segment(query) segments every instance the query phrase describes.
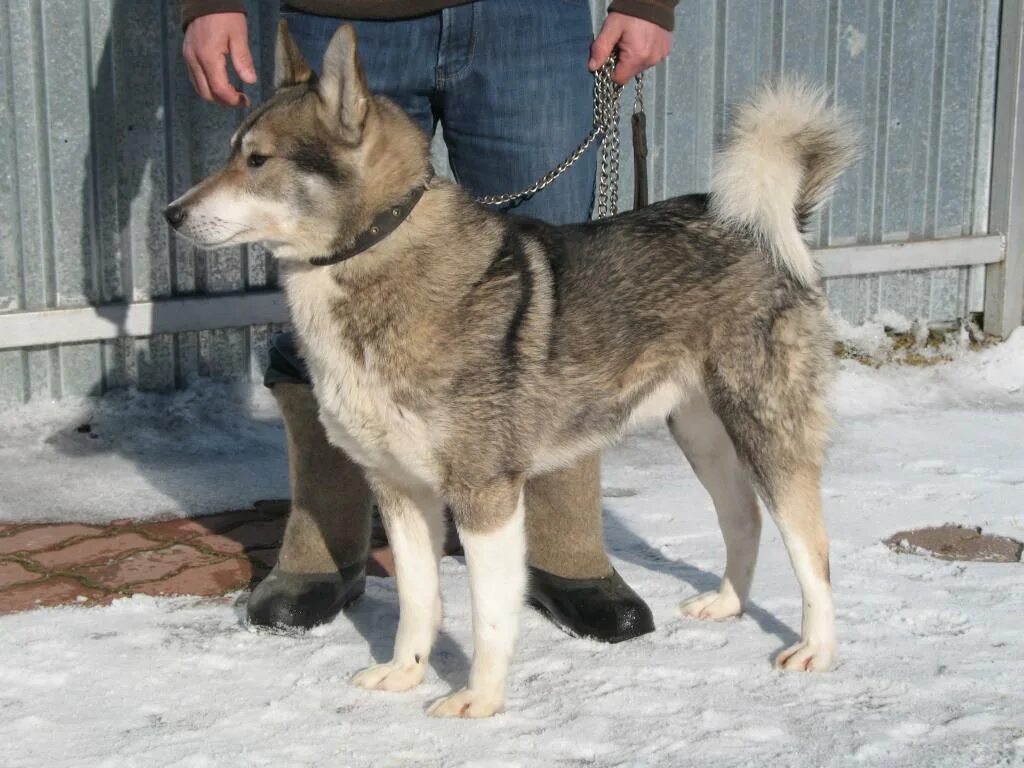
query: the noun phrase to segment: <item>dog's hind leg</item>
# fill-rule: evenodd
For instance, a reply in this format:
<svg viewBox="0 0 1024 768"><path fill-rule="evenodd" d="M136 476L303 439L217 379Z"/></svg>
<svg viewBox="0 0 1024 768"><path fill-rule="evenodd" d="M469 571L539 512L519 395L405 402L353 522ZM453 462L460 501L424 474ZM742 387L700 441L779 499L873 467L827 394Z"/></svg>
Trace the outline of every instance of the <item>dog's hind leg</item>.
<svg viewBox="0 0 1024 768"><path fill-rule="evenodd" d="M802 467L780 483L769 508L781 532L802 591L803 609L801 640L781 653L776 660L776 667L789 670L825 671L832 667L836 653L836 640L829 563L829 546L821 508L820 471L817 467Z"/></svg>
<svg viewBox="0 0 1024 768"><path fill-rule="evenodd" d="M704 394L695 394L677 407L670 416L668 421L671 432L713 501L726 546L726 569L718 590L706 592L684 601L680 606L682 614L701 619L723 619L740 614L748 597L758 551L761 526L761 518L756 496L746 469L739 460L732 442L721 421L711 409L710 404Z"/></svg>
<svg viewBox="0 0 1024 768"><path fill-rule="evenodd" d="M829 546L822 513L820 481L828 419L824 390L830 365L826 345L817 345L788 330L786 317L776 320L774 343L722 361L706 380L711 405L725 426L760 495L779 528L802 591L803 605L802 636L799 642L779 655L775 664L784 669L824 671L832 666L837 651L829 568Z"/></svg>
<svg viewBox="0 0 1024 768"><path fill-rule="evenodd" d="M483 489L464 490L454 493L449 500L463 546L469 571L473 614L474 653L468 687L439 700L430 709L428 714L445 717L488 717L501 709L508 670L518 632L527 579L523 492L523 482L497 482Z"/></svg>
<svg viewBox="0 0 1024 768"><path fill-rule="evenodd" d="M386 482L372 478L371 484L378 500L395 561L400 613L392 661L371 666L358 674L352 682L361 688L391 691L404 691L416 686L423 680L430 652L441 621L441 603L438 573L444 535L443 508L441 501L425 493L415 499Z"/></svg>

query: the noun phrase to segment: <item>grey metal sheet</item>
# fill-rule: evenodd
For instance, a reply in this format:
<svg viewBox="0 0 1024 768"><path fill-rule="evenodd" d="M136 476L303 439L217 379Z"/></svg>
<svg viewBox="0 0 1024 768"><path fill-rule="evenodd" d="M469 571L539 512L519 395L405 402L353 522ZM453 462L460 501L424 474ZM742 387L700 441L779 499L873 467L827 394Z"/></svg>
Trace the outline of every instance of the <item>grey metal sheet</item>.
<svg viewBox="0 0 1024 768"><path fill-rule="evenodd" d="M21 258L22 248L20 228L20 204L16 157L17 153L17 128L14 111L15 97L13 83L13 66L10 4L0 4L0 312L16 311L23 306L21 271L22 267ZM0 362L0 383L9 384L2 373L14 363Z"/></svg>
<svg viewBox="0 0 1024 768"><path fill-rule="evenodd" d="M721 139L729 107L770 76L795 75L831 86L837 101L860 120L865 140L864 157L840 182L833 201L820 215L811 239L819 247L955 236L984 233L990 168L995 56L999 3L992 0L761 0L682 1L677 10L677 32L673 57L649 79L648 111L653 111L653 194L657 197L707 188L711 147ZM833 308L852 322L862 322L884 308L942 323L964 316L970 308L967 270L949 269L830 280L827 287ZM631 196L632 174L624 167L621 195L627 205Z"/></svg>
<svg viewBox="0 0 1024 768"><path fill-rule="evenodd" d="M205 295L276 286L277 272L272 259L258 247L205 254L169 237L160 215L164 203L218 164L240 113L200 103L192 92L181 59L177 0L11 0L0 4L0 313L184 295ZM769 76L796 74L828 84L863 124L867 150L859 164L842 179L834 200L815 224L814 243L820 247L985 233L987 221L999 0L681 0L672 58L649 75L646 94L650 131L653 198L707 189L711 154L726 125L729 107ZM206 374L229 379L258 377L270 330L260 326L1 352L0 357L0 406L34 398L94 393L120 386L166 389ZM939 322L966 313L971 287L963 268L834 279L827 286L833 306L851 322L861 321L884 307ZM247 0L260 87L249 91L255 100L271 85L276 14L273 0ZM621 176L623 205L630 205L633 173L625 153Z"/></svg>

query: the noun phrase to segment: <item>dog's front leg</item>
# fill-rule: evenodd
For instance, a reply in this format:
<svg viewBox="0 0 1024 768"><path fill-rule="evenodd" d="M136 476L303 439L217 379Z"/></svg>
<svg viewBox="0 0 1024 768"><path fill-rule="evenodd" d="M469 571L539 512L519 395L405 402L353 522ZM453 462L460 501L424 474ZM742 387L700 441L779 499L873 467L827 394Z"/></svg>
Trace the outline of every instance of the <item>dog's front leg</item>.
<svg viewBox="0 0 1024 768"><path fill-rule="evenodd" d="M423 680L430 652L441 621L441 603L438 573L444 534L442 502L426 492L414 498L380 478L370 478L370 483L376 495L395 561L400 613L393 658L387 663L373 665L358 674L352 682L363 688L391 691L404 691L416 686Z"/></svg>
<svg viewBox="0 0 1024 768"><path fill-rule="evenodd" d="M473 614L474 652L468 687L436 702L429 710L430 715L445 717L488 717L501 709L508 670L515 643L526 586L526 540L524 524L523 485L521 479L493 483L486 488L459 489L450 494L449 501L463 546L469 571Z"/></svg>

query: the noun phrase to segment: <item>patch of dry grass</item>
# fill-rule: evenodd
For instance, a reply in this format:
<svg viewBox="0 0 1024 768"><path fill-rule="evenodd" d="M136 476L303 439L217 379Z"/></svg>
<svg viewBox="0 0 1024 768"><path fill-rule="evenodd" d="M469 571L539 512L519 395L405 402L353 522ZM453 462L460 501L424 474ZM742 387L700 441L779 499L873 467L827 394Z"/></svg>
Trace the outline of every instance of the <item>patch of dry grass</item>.
<svg viewBox="0 0 1024 768"><path fill-rule="evenodd" d="M874 368L887 364L894 364L924 367L937 365L949 362L962 353L969 351L978 351L998 343L999 338L984 334L973 322L957 328L915 328L903 333L886 327L885 334L891 341L887 348L869 352L845 341L836 341L833 348L835 356L841 359L849 359Z"/></svg>

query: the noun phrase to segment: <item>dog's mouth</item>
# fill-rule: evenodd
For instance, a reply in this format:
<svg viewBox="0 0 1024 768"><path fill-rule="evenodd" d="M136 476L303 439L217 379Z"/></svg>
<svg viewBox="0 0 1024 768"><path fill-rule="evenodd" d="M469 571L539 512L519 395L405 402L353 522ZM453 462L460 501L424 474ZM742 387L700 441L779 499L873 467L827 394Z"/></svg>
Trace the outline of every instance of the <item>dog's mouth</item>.
<svg viewBox="0 0 1024 768"><path fill-rule="evenodd" d="M217 242L206 242L202 243L203 246L209 248L215 248L230 245L239 237L249 232L253 231L253 227L244 227L233 234Z"/></svg>
<svg viewBox="0 0 1024 768"><path fill-rule="evenodd" d="M208 240L184 229L175 230L179 235L204 249L215 249L241 243L239 243L238 239L253 229L248 227L237 231L226 237L215 240Z"/></svg>
<svg viewBox="0 0 1024 768"><path fill-rule="evenodd" d="M177 221L172 221L171 216L167 215L168 220L174 230L177 234L203 248L208 249L213 249L239 243L240 240L244 241L246 235L254 231L254 227L224 220L217 218L201 217L197 218L190 215L184 215Z"/></svg>

